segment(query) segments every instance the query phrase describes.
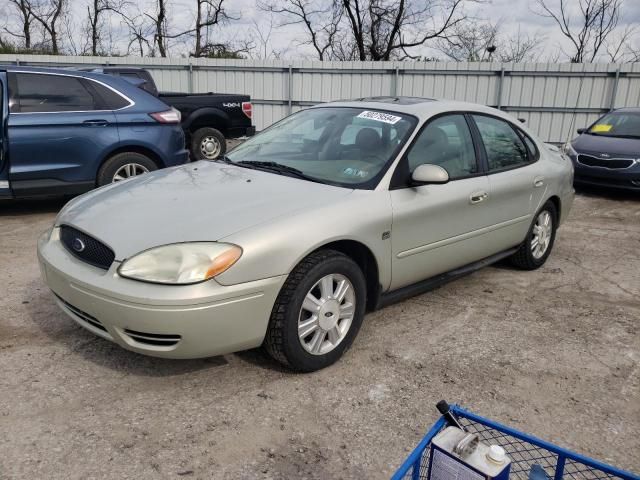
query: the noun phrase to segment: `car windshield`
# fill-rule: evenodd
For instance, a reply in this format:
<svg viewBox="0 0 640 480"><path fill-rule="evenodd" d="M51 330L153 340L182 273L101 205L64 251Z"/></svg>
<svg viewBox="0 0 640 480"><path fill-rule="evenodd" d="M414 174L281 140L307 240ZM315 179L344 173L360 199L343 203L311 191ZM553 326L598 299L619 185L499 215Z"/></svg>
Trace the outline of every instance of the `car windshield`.
<svg viewBox="0 0 640 480"><path fill-rule="evenodd" d="M594 135L598 135L614 137L629 138L640 138L640 113L632 112L614 112L604 116L588 129L588 133Z"/></svg>
<svg viewBox="0 0 640 480"><path fill-rule="evenodd" d="M415 117L395 112L344 107L322 107L302 111L286 118L242 144L228 154L227 160L248 167L262 168L279 173L297 176L324 183L353 188L374 188L399 149L403 145L416 123Z"/></svg>

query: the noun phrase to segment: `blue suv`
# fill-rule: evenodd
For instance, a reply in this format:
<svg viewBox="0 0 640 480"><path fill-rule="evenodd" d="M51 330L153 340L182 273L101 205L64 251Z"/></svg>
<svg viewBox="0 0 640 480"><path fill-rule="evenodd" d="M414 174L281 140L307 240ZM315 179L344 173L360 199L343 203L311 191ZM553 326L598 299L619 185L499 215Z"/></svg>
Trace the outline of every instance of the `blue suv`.
<svg viewBox="0 0 640 480"><path fill-rule="evenodd" d="M188 156L180 123L180 113L153 96L124 80L108 75L59 69L0 66L0 198L9 198L46 195L77 194L113 182L120 181L155 169L187 163Z"/></svg>

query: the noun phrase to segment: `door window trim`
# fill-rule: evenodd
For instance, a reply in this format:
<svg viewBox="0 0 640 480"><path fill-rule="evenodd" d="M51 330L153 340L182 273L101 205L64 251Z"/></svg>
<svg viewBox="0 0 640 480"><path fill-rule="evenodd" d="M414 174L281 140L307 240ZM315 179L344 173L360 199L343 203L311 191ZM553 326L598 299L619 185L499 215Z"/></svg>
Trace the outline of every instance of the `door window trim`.
<svg viewBox="0 0 640 480"><path fill-rule="evenodd" d="M451 116L456 115L461 116L465 119L470 135L472 139L478 172L471 174L450 179L450 182L472 178L486 175L484 157L482 156L483 148L474 134L475 123L472 124L468 115L474 112L464 111L445 111L437 114L431 117L422 125L414 136L409 146L396 166L389 185L389 190L395 190L407 188L415 188L410 185L410 172L408 166L408 155L411 151L422 133L432 122L444 116Z"/></svg>
<svg viewBox="0 0 640 480"><path fill-rule="evenodd" d="M14 99L20 109L19 92L19 88L16 76L18 74L51 75L58 76L76 78L84 85L84 82L94 82L112 91L127 101L130 104L114 110L103 109L89 110L59 110L43 112L9 112L10 115L31 115L67 113L84 113L117 112L131 107L135 105L135 101L116 89L101 81L78 75L58 73L17 70L12 70L8 72L10 92L10 98ZM93 95L93 91L91 90L88 92Z"/></svg>
<svg viewBox="0 0 640 480"><path fill-rule="evenodd" d="M473 124L473 134L476 135L481 147L484 160L483 162L486 170L485 175L491 175L509 171L529 166L537 162L540 157L540 151L535 141L520 128L512 122L510 120L483 112L468 112L470 118L469 119ZM495 170L490 169L485 145L478 126L473 116L483 116L506 123L514 132L524 145L527 152L528 161L527 162ZM529 139L536 148L535 154L530 149L525 140L525 137Z"/></svg>

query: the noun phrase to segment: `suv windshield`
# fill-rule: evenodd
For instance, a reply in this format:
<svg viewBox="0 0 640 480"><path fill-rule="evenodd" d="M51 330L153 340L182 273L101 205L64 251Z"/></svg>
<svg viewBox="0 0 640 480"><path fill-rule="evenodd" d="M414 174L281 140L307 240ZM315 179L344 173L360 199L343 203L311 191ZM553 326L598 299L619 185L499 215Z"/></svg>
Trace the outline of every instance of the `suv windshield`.
<svg viewBox="0 0 640 480"><path fill-rule="evenodd" d="M640 113L632 112L614 112L604 116L593 125L589 129L587 133L594 135L598 135L614 137L631 138L640 138Z"/></svg>
<svg viewBox="0 0 640 480"><path fill-rule="evenodd" d="M415 118L401 113L345 107L322 107L302 111L284 119L236 148L228 154L227 160L248 167L262 168L278 173L289 175L297 173L299 177L349 188L374 188L399 149L406 140L416 123Z"/></svg>

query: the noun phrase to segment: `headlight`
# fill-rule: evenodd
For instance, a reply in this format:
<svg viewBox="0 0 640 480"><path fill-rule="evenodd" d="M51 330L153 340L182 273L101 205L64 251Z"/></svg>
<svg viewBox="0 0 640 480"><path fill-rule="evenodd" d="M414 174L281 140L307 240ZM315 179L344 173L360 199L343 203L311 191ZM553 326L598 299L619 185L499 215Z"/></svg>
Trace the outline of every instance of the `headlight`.
<svg viewBox="0 0 640 480"><path fill-rule="evenodd" d="M218 275L230 268L242 256L242 249L236 245L213 242L194 242L167 245L153 248L140 253L123 262L117 271L121 276L142 281L156 283L182 285L205 281Z"/></svg>
<svg viewBox="0 0 640 480"><path fill-rule="evenodd" d="M572 156L576 156L578 155L574 148L573 147L570 141L563 146L563 152L567 155Z"/></svg>

